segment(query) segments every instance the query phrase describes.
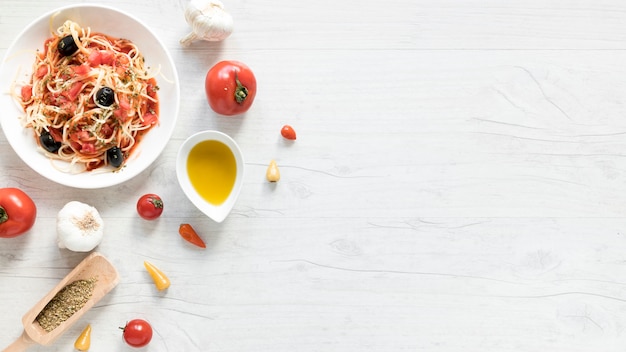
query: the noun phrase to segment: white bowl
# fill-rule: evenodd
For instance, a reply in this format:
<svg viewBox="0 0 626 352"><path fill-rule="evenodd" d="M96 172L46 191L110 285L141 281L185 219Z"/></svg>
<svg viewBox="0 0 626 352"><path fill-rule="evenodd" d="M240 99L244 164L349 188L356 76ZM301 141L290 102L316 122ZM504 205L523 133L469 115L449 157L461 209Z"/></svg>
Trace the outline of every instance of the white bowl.
<svg viewBox="0 0 626 352"><path fill-rule="evenodd" d="M223 221L231 211L238 197L242 187L244 171L244 160L240 149L235 141L229 136L221 132L209 130L196 133L185 140L181 146L178 153L176 163L176 172L178 181L183 191L189 200L202 212L210 218L218 223ZM221 142L227 146L234 155L236 164L236 172L235 181L232 190L224 202L219 205L215 205L210 203L200 196L192 184L187 171L187 160L190 152L199 142L213 140Z"/></svg>
<svg viewBox="0 0 626 352"><path fill-rule="evenodd" d="M180 91L178 75L173 60L161 41L145 24L128 14L110 7L92 4L82 4L64 7L45 14L27 26L15 39L7 51L0 70L0 110L0 124L9 143L22 160L35 171L44 177L57 183L77 188L92 189L112 186L128 180L139 174L157 159L170 139L178 116ZM134 42L145 57L147 67L154 69L160 68L161 75L157 76L160 116L160 122L147 133L120 170L107 169L106 173L99 169L90 172L70 173L58 169L55 165L67 166L67 163L57 160L53 162L38 149L32 130L22 127L19 118L25 113L9 93L15 80L23 81L30 76L36 49L42 50L45 39L51 37L50 28L57 29L65 20L71 20L83 27L112 36L127 38Z"/></svg>

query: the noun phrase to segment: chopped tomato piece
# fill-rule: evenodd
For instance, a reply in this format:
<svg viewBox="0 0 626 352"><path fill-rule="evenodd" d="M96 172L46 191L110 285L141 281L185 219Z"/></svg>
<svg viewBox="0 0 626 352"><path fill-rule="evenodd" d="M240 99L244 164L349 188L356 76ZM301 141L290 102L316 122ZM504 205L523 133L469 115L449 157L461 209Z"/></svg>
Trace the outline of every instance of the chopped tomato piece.
<svg viewBox="0 0 626 352"><path fill-rule="evenodd" d="M24 102L29 101L32 97L32 86L30 85L26 85L21 88L21 94L23 103Z"/></svg>
<svg viewBox="0 0 626 352"><path fill-rule="evenodd" d="M72 114L74 114L77 108L77 104L72 102L66 101L60 105L60 108L66 112Z"/></svg>
<svg viewBox="0 0 626 352"><path fill-rule="evenodd" d="M106 65L113 66L115 59L115 54L113 51L109 50L101 50L100 53L100 62L102 65Z"/></svg>
<svg viewBox="0 0 626 352"><path fill-rule="evenodd" d="M126 122L128 119L128 114L131 107L130 103L128 99L125 95L118 95L119 104L119 108L115 109L113 114L117 118L123 122Z"/></svg>
<svg viewBox="0 0 626 352"><path fill-rule="evenodd" d="M73 101L76 100L82 89L82 82L74 82L70 88L66 91L62 93L65 97L66 96L69 101Z"/></svg>
<svg viewBox="0 0 626 352"><path fill-rule="evenodd" d="M119 51L127 54L132 50L135 48L133 46L128 44L129 43L125 43L125 45L119 47Z"/></svg>
<svg viewBox="0 0 626 352"><path fill-rule="evenodd" d="M51 43L54 39L54 37L53 37L46 39L44 43L44 49L42 53L40 53L40 58L43 59L47 56L47 54L49 47Z"/></svg>
<svg viewBox="0 0 626 352"><path fill-rule="evenodd" d="M59 106L69 101L67 97L64 95L60 95L63 93L53 93L52 96L54 99L54 105Z"/></svg>
<svg viewBox="0 0 626 352"><path fill-rule="evenodd" d="M129 60L127 56L123 55L118 55L115 57L114 64L117 73L122 77L125 73L128 67L130 61Z"/></svg>
<svg viewBox="0 0 626 352"><path fill-rule="evenodd" d="M50 135L51 135L55 142L62 142L63 139L61 131L57 130L59 129L50 128L49 131Z"/></svg>
<svg viewBox="0 0 626 352"><path fill-rule="evenodd" d="M85 63L86 64L72 66L71 68L74 73L75 74L81 76L79 75L84 75L90 72L91 68L90 68L89 64Z"/></svg>
<svg viewBox="0 0 626 352"><path fill-rule="evenodd" d="M156 114L148 112L143 115L143 125L146 126L153 125L157 123L158 122L158 118Z"/></svg>
<svg viewBox="0 0 626 352"><path fill-rule="evenodd" d="M90 52L87 60L88 62L91 67L96 67L100 65L101 63L101 54L99 50L91 50L91 52Z"/></svg>
<svg viewBox="0 0 626 352"><path fill-rule="evenodd" d="M92 154L96 152L96 149L94 144L92 143L84 143L83 145L82 143L81 150L80 148L81 153L90 154Z"/></svg>
<svg viewBox="0 0 626 352"><path fill-rule="evenodd" d="M127 97L123 95L120 95L119 98L119 104L121 109L127 111L131 109L131 106L129 101Z"/></svg>
<svg viewBox="0 0 626 352"><path fill-rule="evenodd" d="M152 101L148 101L148 111L154 112L154 113L158 114L159 110L158 107L158 103Z"/></svg>
<svg viewBox="0 0 626 352"><path fill-rule="evenodd" d="M104 138L109 138L112 136L113 132L113 128L108 124L103 124L105 125L102 125L100 132Z"/></svg>
<svg viewBox="0 0 626 352"><path fill-rule="evenodd" d="M146 90L148 94L151 98L156 98L158 89L156 85L156 81L153 79L151 79L148 84L146 88Z"/></svg>
<svg viewBox="0 0 626 352"><path fill-rule="evenodd" d="M48 66L44 65L40 65L37 69L36 74L35 72L35 77L39 79L45 76L48 72Z"/></svg>
<svg viewBox="0 0 626 352"><path fill-rule="evenodd" d="M129 118L128 111L124 109L119 108L115 110L114 109L113 115L119 120L123 122L129 121L128 120Z"/></svg>
<svg viewBox="0 0 626 352"><path fill-rule="evenodd" d="M90 136L88 131L78 131L71 134L70 137L71 140L77 142L82 141L88 141Z"/></svg>
<svg viewBox="0 0 626 352"><path fill-rule="evenodd" d="M80 151L82 147L78 142L70 141L70 144L72 148L73 149L77 151Z"/></svg>

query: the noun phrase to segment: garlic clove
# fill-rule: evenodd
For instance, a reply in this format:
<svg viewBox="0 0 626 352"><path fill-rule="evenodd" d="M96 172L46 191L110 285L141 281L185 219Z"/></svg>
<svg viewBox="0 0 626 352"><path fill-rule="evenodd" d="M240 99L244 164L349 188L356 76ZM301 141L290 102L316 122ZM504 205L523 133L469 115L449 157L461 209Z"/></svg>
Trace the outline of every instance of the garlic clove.
<svg viewBox="0 0 626 352"><path fill-rule="evenodd" d="M276 182L280 180L280 172L277 165L275 160L271 160L266 172L266 179L271 182Z"/></svg>
<svg viewBox="0 0 626 352"><path fill-rule="evenodd" d="M187 22L192 28L192 32L180 40L181 45L186 46L190 45L194 40L221 41L227 38L233 32L233 17L224 9L224 5L218 0L192 0L188 5L185 11L185 18Z"/></svg>

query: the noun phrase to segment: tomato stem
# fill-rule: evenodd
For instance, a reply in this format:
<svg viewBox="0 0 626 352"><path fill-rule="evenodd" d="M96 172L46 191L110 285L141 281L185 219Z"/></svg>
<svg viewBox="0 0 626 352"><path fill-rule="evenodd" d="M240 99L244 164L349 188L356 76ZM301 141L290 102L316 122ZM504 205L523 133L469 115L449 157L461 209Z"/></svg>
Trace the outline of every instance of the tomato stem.
<svg viewBox="0 0 626 352"><path fill-rule="evenodd" d="M0 206L0 224L4 223L4 222L8 221L9 217L8 214L4 208Z"/></svg>
<svg viewBox="0 0 626 352"><path fill-rule="evenodd" d="M153 198L150 199L150 203L152 203L155 208L163 208L163 201L159 199Z"/></svg>
<svg viewBox="0 0 626 352"><path fill-rule="evenodd" d="M242 84L238 78L238 75L236 71L235 74L235 79L237 86L235 90L234 96L236 101L238 104L242 104L248 95L248 88L242 85Z"/></svg>

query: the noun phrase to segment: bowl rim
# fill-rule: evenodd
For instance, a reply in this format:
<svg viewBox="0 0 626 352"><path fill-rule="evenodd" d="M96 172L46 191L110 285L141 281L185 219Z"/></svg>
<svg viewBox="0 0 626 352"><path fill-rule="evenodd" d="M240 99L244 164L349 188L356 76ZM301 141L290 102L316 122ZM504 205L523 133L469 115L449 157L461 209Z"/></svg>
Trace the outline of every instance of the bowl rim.
<svg viewBox="0 0 626 352"><path fill-rule="evenodd" d="M51 23L55 18L67 13L67 19L77 20L71 17L71 11L107 11L107 16L111 14L119 15L123 21L128 20L142 30L141 34L149 35L145 46L153 46L161 59L157 62L167 70L167 81L162 78L158 81L160 85L167 83L171 91L169 95L174 98L168 100L171 106L168 110L168 119L172 120L164 127L158 125L152 128L164 128L159 139L164 141L157 146L158 150L150 153L150 159L146 160L136 168L124 167L120 170L107 170L103 172L84 171L75 174L61 171L51 174L46 173L52 169L41 165L40 157L32 158L32 154L26 155L18 150L24 142L23 137L17 134L12 135L13 127L8 119L15 117L11 114L2 114L6 117L0 117L0 125L9 145L22 161L32 170L43 177L57 184L79 189L98 189L114 186L130 180L139 175L155 162L164 151L174 132L180 111L180 81L176 66L172 56L167 47L154 30L143 21L128 12L112 6L93 3L84 3L82 4L72 4L55 8L36 17L24 27L9 45L0 64L0 75L5 75L4 71L15 65L9 63L13 56L22 53L16 52L21 46L19 41L31 31L36 30L45 23ZM141 141L131 158L136 159L143 148L140 146L146 141ZM93 173L94 177L86 176L78 179L71 176L88 174ZM15 80L11 82L3 82L2 87L12 87ZM53 161L45 155L41 154L46 161L65 163L61 161ZM43 41L32 48L36 49L43 45ZM32 67L28 66L26 70L30 75ZM160 119L164 110L160 105L161 112L159 115ZM110 177L100 177L95 175L110 175ZM94 16L91 12L87 12L88 16ZM164 100L160 95L159 99L160 103ZM27 61L26 65L19 66L31 65ZM141 47L142 43L136 43Z"/></svg>
<svg viewBox="0 0 626 352"><path fill-rule="evenodd" d="M185 139L179 148L176 159L176 174L179 185L188 199L203 213L216 222L220 223L229 215L240 194L243 185L245 166L245 162L243 154L238 144L232 137L225 133L217 130L203 130L195 133ZM209 140L215 140L224 143L232 152L235 158L237 168L235 182L232 190L227 199L221 205L214 205L208 202L197 193L190 181L187 172L187 159L191 149L201 142Z"/></svg>

